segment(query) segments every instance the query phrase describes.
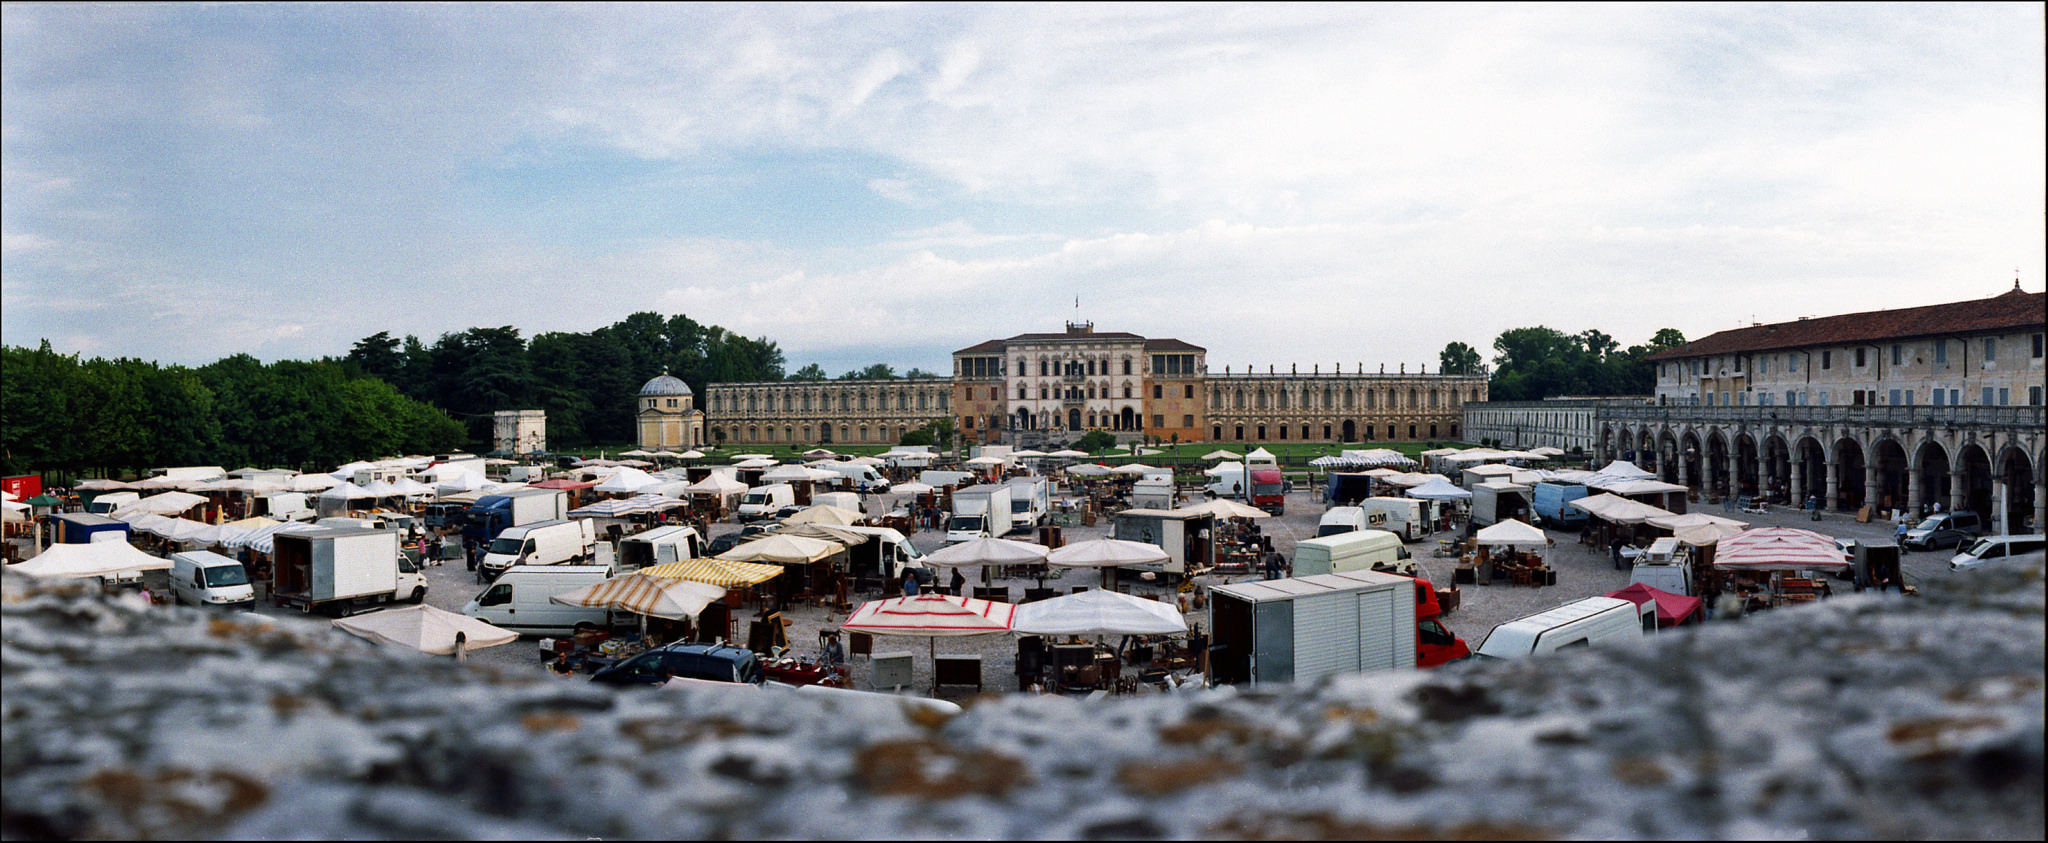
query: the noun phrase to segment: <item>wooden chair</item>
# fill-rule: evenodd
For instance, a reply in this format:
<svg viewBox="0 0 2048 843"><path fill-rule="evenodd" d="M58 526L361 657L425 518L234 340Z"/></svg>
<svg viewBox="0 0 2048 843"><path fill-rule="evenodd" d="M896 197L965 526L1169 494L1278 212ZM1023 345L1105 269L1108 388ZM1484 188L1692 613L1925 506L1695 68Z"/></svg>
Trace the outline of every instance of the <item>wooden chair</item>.
<svg viewBox="0 0 2048 843"><path fill-rule="evenodd" d="M855 657L867 657L872 658L873 650L873 636L867 633L857 632L850 632L848 636L848 647L847 654L849 661Z"/></svg>

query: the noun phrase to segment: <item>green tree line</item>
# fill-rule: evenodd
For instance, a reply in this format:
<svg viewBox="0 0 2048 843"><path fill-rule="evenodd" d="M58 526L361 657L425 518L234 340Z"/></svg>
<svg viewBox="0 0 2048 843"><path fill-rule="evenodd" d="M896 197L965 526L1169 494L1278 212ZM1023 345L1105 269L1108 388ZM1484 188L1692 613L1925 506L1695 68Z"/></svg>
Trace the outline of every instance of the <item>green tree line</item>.
<svg viewBox="0 0 2048 843"><path fill-rule="evenodd" d="M57 354L46 341L38 348L0 348L0 457L9 475L34 471L112 474L163 466L202 465L325 468L365 457L450 451L465 445L464 427L438 409L405 396L385 382L354 375L339 360L283 361L266 365L247 355L236 355L196 369L127 358L110 360Z"/></svg>
<svg viewBox="0 0 2048 843"><path fill-rule="evenodd" d="M1617 340L1599 330L1589 329L1572 336L1543 325L1505 330L1494 340L1494 367L1489 378L1489 399L1500 401L1529 401L1561 396L1611 396L1650 395L1654 389L1655 370L1646 358L1658 352L1685 344L1684 334L1673 328L1659 329L1647 343L1621 348ZM1451 342L1440 354L1441 371L1447 374L1479 374L1483 366L1479 351L1462 342Z"/></svg>
<svg viewBox="0 0 2048 843"><path fill-rule="evenodd" d="M408 397L442 408L465 424L470 448L482 451L490 448L496 410L537 409L546 411L549 445L561 449L635 441L635 397L643 383L665 372L684 381L701 398L711 383L783 380L785 357L775 343L764 338L748 338L677 315L637 312L614 324L585 333L549 332L524 340L516 327L474 328L442 335L429 346L415 336L395 337L384 331L357 341L343 360L350 370L386 382Z"/></svg>

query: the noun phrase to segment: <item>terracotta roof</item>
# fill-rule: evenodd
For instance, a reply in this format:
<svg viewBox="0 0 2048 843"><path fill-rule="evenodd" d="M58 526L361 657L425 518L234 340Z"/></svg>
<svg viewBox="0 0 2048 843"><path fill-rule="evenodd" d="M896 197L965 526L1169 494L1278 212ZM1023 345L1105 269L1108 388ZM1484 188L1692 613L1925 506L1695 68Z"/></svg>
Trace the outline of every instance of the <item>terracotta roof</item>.
<svg viewBox="0 0 2048 843"><path fill-rule="evenodd" d="M999 353L1005 350L1004 340L989 340L969 347L957 350L953 354Z"/></svg>
<svg viewBox="0 0 2048 843"><path fill-rule="evenodd" d="M1911 308L1837 315L1723 331L1650 356L1650 360L1680 359L1710 355L1837 345L1884 342L1934 336L1950 336L2031 329L2039 331L2048 323L2048 293L2030 293L2016 289L1991 298Z"/></svg>
<svg viewBox="0 0 2048 843"><path fill-rule="evenodd" d="M1007 345L1013 343L1070 341L1077 342L1114 341L1146 341L1148 349L1153 341L1129 332L1091 332L1086 333L1052 332L1019 334L1005 339L990 340L965 348L957 350L952 354L968 354L999 353L1007 350Z"/></svg>
<svg viewBox="0 0 2048 843"><path fill-rule="evenodd" d="M1144 350L1148 352L1169 352L1173 351L1196 352L1201 352L1207 349L1177 339L1167 338L1165 339L1149 339L1145 342Z"/></svg>

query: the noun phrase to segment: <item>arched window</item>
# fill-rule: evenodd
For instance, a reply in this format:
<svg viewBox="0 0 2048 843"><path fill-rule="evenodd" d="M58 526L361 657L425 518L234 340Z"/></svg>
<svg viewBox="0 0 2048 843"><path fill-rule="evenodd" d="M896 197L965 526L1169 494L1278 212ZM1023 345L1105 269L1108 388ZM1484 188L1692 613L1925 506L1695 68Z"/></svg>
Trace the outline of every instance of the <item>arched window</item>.
<svg viewBox="0 0 2048 843"><path fill-rule="evenodd" d="M1285 389L1279 389L1276 394L1277 408L1284 410L1290 408L1289 392Z"/></svg>
<svg viewBox="0 0 2048 843"><path fill-rule="evenodd" d="M1439 395L1438 391L1433 389L1428 393L1429 397L1429 406L1434 409L1439 407Z"/></svg>
<svg viewBox="0 0 2048 843"><path fill-rule="evenodd" d="M1128 356L1122 359L1122 375L1132 375L1132 360Z"/></svg>
<svg viewBox="0 0 2048 843"><path fill-rule="evenodd" d="M1411 388L1408 393L1406 406L1411 409L1415 408L1419 406L1417 389Z"/></svg>
<svg viewBox="0 0 2048 843"><path fill-rule="evenodd" d="M1268 408L1268 397L1265 388L1261 387L1255 392L1256 409L1260 410L1264 410ZM1263 431L1261 431L1260 440L1265 439Z"/></svg>
<svg viewBox="0 0 2048 843"><path fill-rule="evenodd" d="M1235 392L1234 409L1243 410L1246 405L1246 397L1244 391L1240 388Z"/></svg>
<svg viewBox="0 0 2048 843"><path fill-rule="evenodd" d="M1364 407L1367 409L1376 409L1376 390L1368 389L1364 391Z"/></svg>

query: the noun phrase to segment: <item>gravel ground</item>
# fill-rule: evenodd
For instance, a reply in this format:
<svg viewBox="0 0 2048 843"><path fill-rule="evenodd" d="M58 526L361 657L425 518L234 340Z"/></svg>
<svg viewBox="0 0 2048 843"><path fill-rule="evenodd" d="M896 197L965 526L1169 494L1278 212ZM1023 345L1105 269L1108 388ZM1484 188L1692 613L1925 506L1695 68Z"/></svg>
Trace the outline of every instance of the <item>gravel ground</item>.
<svg viewBox="0 0 2048 843"><path fill-rule="evenodd" d="M1577 532L1549 531L1556 544L1549 553L1549 564L1558 571L1558 585L1538 588L1497 585L1461 587L1461 606L1443 621L1474 648L1500 623L1589 596L1604 594L1628 585L1628 572L1615 570L1606 551L1580 545ZM979 655L982 659L984 693L1011 693L1019 690L1014 664L1016 649L1012 635L991 635L932 640L918 637L877 637L877 652L906 651L913 653L913 690L930 695L933 676L931 653ZM1883 523L1857 524L1846 514L1826 514L1818 524L1799 512L1784 510L1760 516L1725 513L1717 506L1701 510L1748 520L1755 526L1792 526L1833 536L1888 541L1892 527ZM1275 549L1292 558L1296 541L1313 536L1324 506L1307 491L1291 493L1284 515L1261 521L1262 531L1273 537ZM816 656L819 630L837 629L845 615L813 607L786 607L789 641L797 655ZM456 612L480 589L469 572L456 565L428 569L430 604ZM541 670L535 637L471 654L475 662ZM1454 560L1431 557L1435 540L1425 538L1409 545L1425 577L1441 588L1450 586ZM1908 583L1950 575L1945 566L1950 551L1907 554L1905 564ZM1045 584L1064 590L1074 585L1101 586L1100 572L1076 568ZM1075 525L1063 530L1068 542L1107 537L1109 529L1106 519L1091 527ZM1135 594L1154 593L1170 600L1169 589L1126 577L1122 587ZM928 553L944 545L942 534L924 530L910 537L916 546ZM867 659L852 662L852 687L870 689ZM1256 575L1210 576L1198 578L1198 587L1256 579ZM996 579L1019 599L1036 579ZM945 686L935 696L958 701L975 696L971 688ZM743 638L751 610L735 613L735 635ZM1209 628L1206 611L1189 613L1189 624ZM712 535L737 531L738 524L713 524ZM980 580L975 571L967 570L971 586ZM878 594L855 595L855 605ZM1156 688L1140 687L1140 694L1157 693ZM601 545L601 556L609 553L608 545Z"/></svg>

